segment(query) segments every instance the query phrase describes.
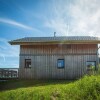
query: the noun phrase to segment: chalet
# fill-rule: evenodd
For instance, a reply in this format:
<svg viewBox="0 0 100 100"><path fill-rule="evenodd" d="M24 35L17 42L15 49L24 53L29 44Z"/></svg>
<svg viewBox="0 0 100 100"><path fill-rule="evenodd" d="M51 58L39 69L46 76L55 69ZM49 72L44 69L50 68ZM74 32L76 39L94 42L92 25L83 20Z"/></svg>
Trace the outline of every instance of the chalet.
<svg viewBox="0 0 100 100"><path fill-rule="evenodd" d="M74 79L79 78L86 74L88 74L89 71L93 69L93 70L97 70L98 68L98 61L99 63L98 54L98 45L100 42L100 38L96 37L86 36L62 36L56 37L27 37L20 39L10 41L8 42L12 45L20 45L20 55L19 60L20 58L19 71L19 78L26 79Z"/></svg>

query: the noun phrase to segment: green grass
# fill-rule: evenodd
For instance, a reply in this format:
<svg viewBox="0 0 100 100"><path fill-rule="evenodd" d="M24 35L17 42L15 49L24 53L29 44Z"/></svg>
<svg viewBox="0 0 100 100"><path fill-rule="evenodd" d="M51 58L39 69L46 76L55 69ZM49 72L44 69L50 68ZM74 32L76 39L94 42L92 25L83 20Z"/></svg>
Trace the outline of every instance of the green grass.
<svg viewBox="0 0 100 100"><path fill-rule="evenodd" d="M26 80L20 80L22 81L17 80L5 82L0 82L0 90L1 88L0 96L0 100L100 100L100 75L96 76L86 76L79 80L74 81L58 80L47 80L41 81L37 80L33 81L34 80L30 80L24 81Z"/></svg>

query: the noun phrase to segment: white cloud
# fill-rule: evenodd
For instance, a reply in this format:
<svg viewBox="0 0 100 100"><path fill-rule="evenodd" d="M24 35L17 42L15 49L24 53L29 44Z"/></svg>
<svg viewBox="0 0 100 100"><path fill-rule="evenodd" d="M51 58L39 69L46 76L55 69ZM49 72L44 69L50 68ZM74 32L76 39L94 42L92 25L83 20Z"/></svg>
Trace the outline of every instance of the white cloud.
<svg viewBox="0 0 100 100"><path fill-rule="evenodd" d="M9 44L7 39L1 38L0 39L0 56L4 57L2 58L7 57L18 57L19 53L19 47L17 46L12 46Z"/></svg>
<svg viewBox="0 0 100 100"><path fill-rule="evenodd" d="M57 32L57 35L68 35L68 26L67 13L66 13L68 9L66 5L61 1L57 0L58 1L53 1L52 7L50 4L50 9L51 7L50 12L48 11L50 13L50 17L46 18L45 25L43 26L48 27L52 29L54 29L52 30Z"/></svg>
<svg viewBox="0 0 100 100"><path fill-rule="evenodd" d="M72 16L73 22L71 22L71 32L76 33L87 33L82 35L100 35L99 32L100 34L100 28L99 30L100 24L100 8L99 4L100 6L100 1L96 0L76 0L75 3L70 5L70 11L69 9L70 13L71 18Z"/></svg>
<svg viewBox="0 0 100 100"><path fill-rule="evenodd" d="M45 26L50 28L57 32L58 32L59 35L87 35L100 36L100 1L98 0L74 0L76 1L72 0L58 0L54 2L53 3L53 4L51 8L52 11L51 16L53 17L48 18L45 22ZM69 25L69 29L68 27Z"/></svg>
<svg viewBox="0 0 100 100"><path fill-rule="evenodd" d="M62 20L58 19L54 19L56 20L51 20L45 23L45 26L51 28L58 33L60 33L62 35L67 35L67 31L68 27L67 23L64 23ZM58 22L59 22L59 23L58 24Z"/></svg>
<svg viewBox="0 0 100 100"><path fill-rule="evenodd" d="M12 46L9 44L7 39L1 38L0 39L0 67L8 67L6 66L11 67L18 67L18 62L19 60L18 61L19 55L19 47L17 46Z"/></svg>
<svg viewBox="0 0 100 100"><path fill-rule="evenodd" d="M0 22L12 25L22 28L30 30L34 30L34 28L28 26L23 24L10 19L8 19L0 18Z"/></svg>

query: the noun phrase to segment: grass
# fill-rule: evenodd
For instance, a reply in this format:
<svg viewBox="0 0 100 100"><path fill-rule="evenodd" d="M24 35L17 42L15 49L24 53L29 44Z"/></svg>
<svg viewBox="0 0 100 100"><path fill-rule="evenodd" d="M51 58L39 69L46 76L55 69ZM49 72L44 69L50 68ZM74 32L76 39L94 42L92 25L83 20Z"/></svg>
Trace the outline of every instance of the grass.
<svg viewBox="0 0 100 100"><path fill-rule="evenodd" d="M96 75L98 76L86 76L79 80L74 81L58 80L41 80L43 81L35 80L36 81L30 80L27 81L23 80L14 80L6 82L0 82L0 100L100 100L100 75Z"/></svg>

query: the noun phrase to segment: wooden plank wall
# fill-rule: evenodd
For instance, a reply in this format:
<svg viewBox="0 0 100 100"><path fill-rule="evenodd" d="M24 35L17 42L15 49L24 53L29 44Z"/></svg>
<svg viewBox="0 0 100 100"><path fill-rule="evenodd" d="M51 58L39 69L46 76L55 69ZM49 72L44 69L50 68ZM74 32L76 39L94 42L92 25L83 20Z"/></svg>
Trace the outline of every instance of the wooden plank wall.
<svg viewBox="0 0 100 100"><path fill-rule="evenodd" d="M71 79L78 78L86 74L86 61L96 61L97 59L97 45L95 44L71 44L71 48L69 44L60 44L58 45L27 45L29 46L24 45L20 46L20 74L20 78L31 79ZM58 69L57 66L57 59L65 59L65 67L62 69ZM30 68L24 68L25 66L25 59L31 59L32 63L32 67Z"/></svg>

